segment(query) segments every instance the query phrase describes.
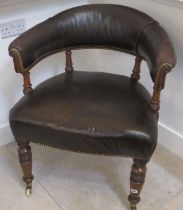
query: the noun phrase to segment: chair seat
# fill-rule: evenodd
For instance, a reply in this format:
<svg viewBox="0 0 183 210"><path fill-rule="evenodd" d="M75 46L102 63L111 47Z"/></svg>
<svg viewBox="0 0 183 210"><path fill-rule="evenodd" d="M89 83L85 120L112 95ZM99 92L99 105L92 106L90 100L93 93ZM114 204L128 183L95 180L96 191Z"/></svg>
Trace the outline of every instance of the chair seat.
<svg viewBox="0 0 183 210"><path fill-rule="evenodd" d="M29 141L58 148L79 152L89 153L103 155L123 156L132 157L140 159L149 159L157 143L157 125L156 114L153 113L149 106L151 97L147 90L139 82L132 82L128 77L124 76L105 73L76 71L73 73L64 73L54 77L45 81L35 88L33 92L29 95L24 96L12 109L10 113L10 124L16 141Z"/></svg>

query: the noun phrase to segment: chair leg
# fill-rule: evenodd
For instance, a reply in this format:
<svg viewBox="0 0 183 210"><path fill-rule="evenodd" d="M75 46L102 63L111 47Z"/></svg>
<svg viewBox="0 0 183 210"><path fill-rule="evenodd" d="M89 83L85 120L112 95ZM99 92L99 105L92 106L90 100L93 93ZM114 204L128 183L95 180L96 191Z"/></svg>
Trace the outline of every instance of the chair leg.
<svg viewBox="0 0 183 210"><path fill-rule="evenodd" d="M136 207L137 205L140 201L140 194L145 181L146 173L146 169L147 171L146 165L148 161L144 160L140 160L134 159L134 162L132 166L130 181L130 194L128 198L131 205L131 210L135 210L137 209Z"/></svg>
<svg viewBox="0 0 183 210"><path fill-rule="evenodd" d="M33 178L32 171L32 155L31 148L28 141L27 142L23 142L19 141L18 144L18 153L19 159L23 174L23 180L26 184L26 194L29 198L31 196L32 190L32 181L34 177Z"/></svg>

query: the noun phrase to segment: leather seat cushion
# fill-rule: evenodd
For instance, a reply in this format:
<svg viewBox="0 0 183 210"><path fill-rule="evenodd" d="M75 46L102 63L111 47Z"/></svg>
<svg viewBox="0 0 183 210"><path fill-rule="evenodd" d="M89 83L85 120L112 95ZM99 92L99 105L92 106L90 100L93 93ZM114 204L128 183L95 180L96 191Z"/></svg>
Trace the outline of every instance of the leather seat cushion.
<svg viewBox="0 0 183 210"><path fill-rule="evenodd" d="M147 90L139 82L132 82L129 78L125 76L103 73L75 71L74 73L64 73L47 80L37 86L32 93L21 98L19 102L14 106L10 112L10 123L14 136L17 141L29 141L58 148L80 152L97 154L102 155L108 155L134 157L141 159L146 159L151 157L157 143L157 125L156 114L152 112L149 105L151 97Z"/></svg>

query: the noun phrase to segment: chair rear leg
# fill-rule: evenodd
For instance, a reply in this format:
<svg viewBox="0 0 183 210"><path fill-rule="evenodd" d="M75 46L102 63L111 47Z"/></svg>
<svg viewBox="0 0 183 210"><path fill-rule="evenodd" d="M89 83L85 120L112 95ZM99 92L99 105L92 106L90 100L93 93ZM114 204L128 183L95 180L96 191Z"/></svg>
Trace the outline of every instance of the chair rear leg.
<svg viewBox="0 0 183 210"><path fill-rule="evenodd" d="M19 160L23 173L23 180L26 184L26 194L28 197L31 196L32 190L32 181L34 177L33 178L32 171L32 155L31 148L28 141L27 142L23 142L19 141L20 142L17 142L19 148L18 149L18 154Z"/></svg>
<svg viewBox="0 0 183 210"><path fill-rule="evenodd" d="M133 163L131 171L130 184L130 194L128 198L131 205L131 210L135 210L137 209L136 207L137 205L140 201L140 194L144 184L146 175L146 169L147 171L146 165L148 161L149 160L141 160L133 159L134 163Z"/></svg>

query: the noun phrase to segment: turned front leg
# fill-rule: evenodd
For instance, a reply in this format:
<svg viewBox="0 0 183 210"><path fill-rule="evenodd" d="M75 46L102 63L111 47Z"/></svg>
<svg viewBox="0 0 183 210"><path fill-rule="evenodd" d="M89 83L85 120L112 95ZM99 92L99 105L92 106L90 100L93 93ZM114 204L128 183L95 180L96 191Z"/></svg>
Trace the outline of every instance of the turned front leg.
<svg viewBox="0 0 183 210"><path fill-rule="evenodd" d="M136 206L140 201L140 194L145 181L146 173L146 169L147 171L146 165L148 161L142 160L140 160L134 159L134 162L132 166L130 181L130 194L128 198L130 202L131 206L131 210L136 210Z"/></svg>
<svg viewBox="0 0 183 210"><path fill-rule="evenodd" d="M29 196L31 195L32 189L32 181L34 177L33 178L32 171L32 155L31 148L29 144L29 142L20 142L19 140L18 144L19 148L18 149L18 155L19 159L23 174L23 180L26 184L26 195Z"/></svg>

